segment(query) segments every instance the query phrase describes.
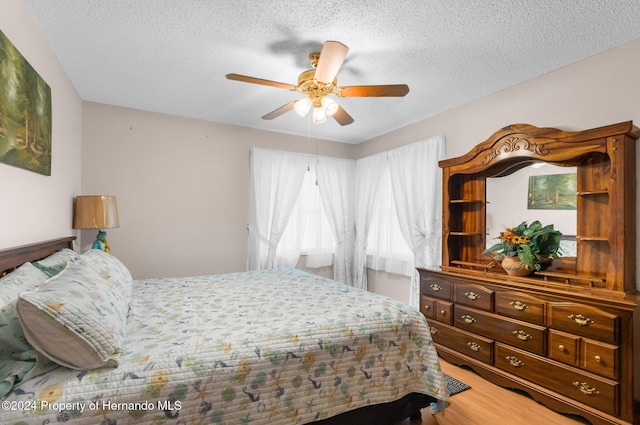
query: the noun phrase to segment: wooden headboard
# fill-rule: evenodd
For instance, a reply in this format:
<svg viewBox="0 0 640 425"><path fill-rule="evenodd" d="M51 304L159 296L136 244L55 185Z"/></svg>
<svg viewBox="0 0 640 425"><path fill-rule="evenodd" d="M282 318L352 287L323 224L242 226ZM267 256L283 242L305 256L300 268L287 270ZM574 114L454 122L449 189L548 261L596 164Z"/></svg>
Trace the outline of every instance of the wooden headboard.
<svg viewBox="0 0 640 425"><path fill-rule="evenodd" d="M74 235L68 237L60 238L17 247L0 250L0 277L11 271L25 262L40 260L55 252L65 248L73 249L73 242L76 238Z"/></svg>

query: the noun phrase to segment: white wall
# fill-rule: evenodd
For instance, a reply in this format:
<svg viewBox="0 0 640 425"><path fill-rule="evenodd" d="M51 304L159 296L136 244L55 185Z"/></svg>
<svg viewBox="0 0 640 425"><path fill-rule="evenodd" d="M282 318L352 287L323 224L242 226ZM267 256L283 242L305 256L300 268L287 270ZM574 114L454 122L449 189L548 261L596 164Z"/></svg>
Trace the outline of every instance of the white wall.
<svg viewBox="0 0 640 425"><path fill-rule="evenodd" d="M485 140L498 129L514 123L525 123L543 127L554 127L572 131L582 130L630 120L640 128L640 38L622 46L551 72L542 76L482 98L358 145L357 158L362 157L444 133L447 140L447 158L457 157L466 153L475 145ZM381 292L396 291L400 293L408 293L409 278L399 279L381 272L369 271L369 284ZM640 238L636 238L639 245L637 250L640 254ZM640 289L640 278L636 282ZM640 214L640 206L636 209Z"/></svg>
<svg viewBox="0 0 640 425"><path fill-rule="evenodd" d="M353 145L315 140L276 133L93 103L85 102L83 125L82 193L115 195L118 201L120 228L108 230L111 251L128 266L136 278L179 276L242 271L246 269L249 204L249 152L251 147L263 147L297 152L312 153L323 155L352 158L356 149ZM83 250L95 239L95 231L82 231Z"/></svg>
<svg viewBox="0 0 640 425"><path fill-rule="evenodd" d="M441 134L447 137L447 158L456 157L464 154L474 146L485 140L498 129L516 123L525 123L543 127L554 127L572 131L582 130L634 119L636 126L640 125L640 39L634 41L546 74L526 82L481 98L358 145L358 158Z"/></svg>
<svg viewBox="0 0 640 425"><path fill-rule="evenodd" d="M0 5L0 29L51 88L52 102L52 167L51 176L45 176L29 171L0 163L0 249L65 236L72 235L72 204L74 196L80 192L81 177L80 173L81 145L82 103L77 93L35 24L21 0L1 0Z"/></svg>

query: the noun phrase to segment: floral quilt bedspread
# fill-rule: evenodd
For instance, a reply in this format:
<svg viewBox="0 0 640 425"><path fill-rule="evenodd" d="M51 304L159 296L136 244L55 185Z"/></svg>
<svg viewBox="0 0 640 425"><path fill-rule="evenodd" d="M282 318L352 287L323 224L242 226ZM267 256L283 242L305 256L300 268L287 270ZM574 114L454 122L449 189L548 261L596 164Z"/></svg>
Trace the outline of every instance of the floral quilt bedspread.
<svg viewBox="0 0 640 425"><path fill-rule="evenodd" d="M22 384L4 399L0 413L2 423L19 425L64 423L121 425L126 424L305 424L364 406L393 401L413 391L430 395L445 403L449 396L425 319L419 312L403 303L296 270L275 270L183 278L150 279L134 281L124 350L119 368L85 371L72 370L62 367Z"/></svg>

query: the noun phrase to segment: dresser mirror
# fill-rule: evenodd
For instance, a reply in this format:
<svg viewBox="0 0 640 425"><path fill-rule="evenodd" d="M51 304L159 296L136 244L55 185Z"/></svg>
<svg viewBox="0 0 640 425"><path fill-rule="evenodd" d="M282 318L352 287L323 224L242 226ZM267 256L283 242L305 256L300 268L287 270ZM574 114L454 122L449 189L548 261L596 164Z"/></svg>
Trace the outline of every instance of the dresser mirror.
<svg viewBox="0 0 640 425"><path fill-rule="evenodd" d="M577 192L576 179L577 167L564 167L542 162L527 166L507 176L488 178L486 182L486 247L493 245L498 235L508 227L513 227L524 221L531 222L538 219L543 225L553 224L555 229L559 230L563 235L561 246L563 256L576 256L575 239L577 226L576 215Z"/></svg>

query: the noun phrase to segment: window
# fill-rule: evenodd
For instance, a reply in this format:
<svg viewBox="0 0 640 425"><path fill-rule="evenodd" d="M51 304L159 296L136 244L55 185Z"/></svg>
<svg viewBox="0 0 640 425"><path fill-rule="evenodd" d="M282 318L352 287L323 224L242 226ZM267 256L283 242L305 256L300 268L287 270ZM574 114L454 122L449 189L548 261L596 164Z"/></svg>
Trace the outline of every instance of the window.
<svg viewBox="0 0 640 425"><path fill-rule="evenodd" d="M333 254L335 243L332 234L321 200L319 191L316 182L316 172L314 167L309 167L305 175L300 195L294 208L277 250L278 257L291 258L295 257L297 259L300 254L307 255L307 267L319 267L331 265L333 261Z"/></svg>
<svg viewBox="0 0 640 425"><path fill-rule="evenodd" d="M392 193L391 178L387 168L385 174L380 180L378 188L378 198L372 216L367 247L367 268L411 276L414 270L414 255L403 237L398 220L398 215Z"/></svg>

